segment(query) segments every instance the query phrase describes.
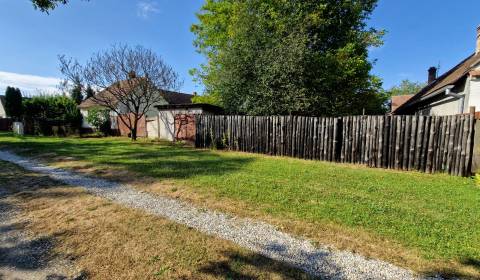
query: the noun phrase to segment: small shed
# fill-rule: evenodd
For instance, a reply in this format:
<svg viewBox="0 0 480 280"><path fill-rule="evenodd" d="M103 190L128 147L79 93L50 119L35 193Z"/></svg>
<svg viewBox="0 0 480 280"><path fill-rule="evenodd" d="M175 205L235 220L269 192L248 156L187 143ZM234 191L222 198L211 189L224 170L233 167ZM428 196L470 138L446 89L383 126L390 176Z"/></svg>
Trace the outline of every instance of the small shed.
<svg viewBox="0 0 480 280"><path fill-rule="evenodd" d="M193 141L195 140L195 115L203 114L210 115L219 114L223 112L223 108L214 105L201 103L190 103L186 104L168 104L155 106L159 111L157 118L151 118L147 120L147 134L149 138L157 138L172 141L176 140Z"/></svg>

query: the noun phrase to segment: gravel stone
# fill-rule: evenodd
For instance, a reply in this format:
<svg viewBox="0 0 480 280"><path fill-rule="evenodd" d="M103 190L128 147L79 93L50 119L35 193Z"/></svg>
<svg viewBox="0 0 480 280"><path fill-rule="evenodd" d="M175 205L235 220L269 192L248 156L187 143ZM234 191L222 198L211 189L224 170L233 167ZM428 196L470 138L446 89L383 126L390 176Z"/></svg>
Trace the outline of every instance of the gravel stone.
<svg viewBox="0 0 480 280"><path fill-rule="evenodd" d="M312 275L326 279L443 279L439 277L432 277L424 278L407 269L402 268L380 260L368 259L358 254L331 249L323 246L317 248L308 240L292 236L277 230L271 225L250 219L240 218L213 211L201 209L177 200L141 192L130 186L106 180L83 175L70 171L45 165L37 161L18 156L8 151L0 151L0 160L8 161L34 172L45 174L54 179L70 185L81 187L93 194L132 208L140 209L152 214L157 215L196 229L202 232L228 240L274 260L281 261L303 270Z"/></svg>

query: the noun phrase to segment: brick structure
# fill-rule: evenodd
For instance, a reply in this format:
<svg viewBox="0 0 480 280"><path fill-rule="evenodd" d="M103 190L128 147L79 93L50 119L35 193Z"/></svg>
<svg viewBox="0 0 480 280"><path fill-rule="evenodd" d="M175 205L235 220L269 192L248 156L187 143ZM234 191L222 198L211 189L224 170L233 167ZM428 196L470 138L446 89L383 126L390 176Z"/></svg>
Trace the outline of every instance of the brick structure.
<svg viewBox="0 0 480 280"><path fill-rule="evenodd" d="M179 114L175 115L175 136L176 140L191 142L195 141L196 130L195 121L195 116L192 114Z"/></svg>
<svg viewBox="0 0 480 280"><path fill-rule="evenodd" d="M144 116L138 121L137 133L137 137L145 137L147 136L146 131L146 120ZM124 136L129 137L130 135L130 129L121 121L120 117L117 117L118 131L119 136ZM131 115L132 119L134 118L133 114ZM123 119L127 120L126 118Z"/></svg>

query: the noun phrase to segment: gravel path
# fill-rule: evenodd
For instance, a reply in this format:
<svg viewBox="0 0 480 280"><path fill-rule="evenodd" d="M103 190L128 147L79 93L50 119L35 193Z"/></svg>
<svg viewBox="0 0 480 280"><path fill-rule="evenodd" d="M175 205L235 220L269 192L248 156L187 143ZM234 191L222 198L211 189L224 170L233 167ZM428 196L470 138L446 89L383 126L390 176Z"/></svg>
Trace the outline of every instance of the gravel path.
<svg viewBox="0 0 480 280"><path fill-rule="evenodd" d="M252 220L234 217L221 213L200 209L173 199L155 196L135 190L132 187L101 179L86 176L58 168L47 166L36 161L21 157L6 151L0 151L0 160L11 162L31 171L48 175L54 179L70 185L83 187L89 192L129 207L144 210L149 213L161 216L196 229L202 232L226 239L272 259L285 262L301 269L315 276L327 279L421 279L410 271L379 260L367 259L362 256L348 252L328 249L324 247L315 247L308 240L300 239L279 231L270 225Z"/></svg>

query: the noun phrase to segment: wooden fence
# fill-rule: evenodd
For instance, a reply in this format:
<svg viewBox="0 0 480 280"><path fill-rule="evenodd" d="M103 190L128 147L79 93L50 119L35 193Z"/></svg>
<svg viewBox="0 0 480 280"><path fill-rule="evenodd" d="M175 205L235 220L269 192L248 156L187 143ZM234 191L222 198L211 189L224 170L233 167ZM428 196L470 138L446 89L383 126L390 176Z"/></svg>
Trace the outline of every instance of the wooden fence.
<svg viewBox="0 0 480 280"><path fill-rule="evenodd" d="M12 119L8 118L0 118L0 131L10 131L12 128Z"/></svg>
<svg viewBox="0 0 480 280"><path fill-rule="evenodd" d="M471 174L472 154L475 122L475 118L473 114L452 116L354 116L330 118L293 116L273 116L263 117L241 116L220 116L196 115L195 147L204 148L214 147L247 152L296 157L306 159L362 164L372 167L406 170L417 170L428 173L439 172L447 172L452 175L467 176Z"/></svg>

